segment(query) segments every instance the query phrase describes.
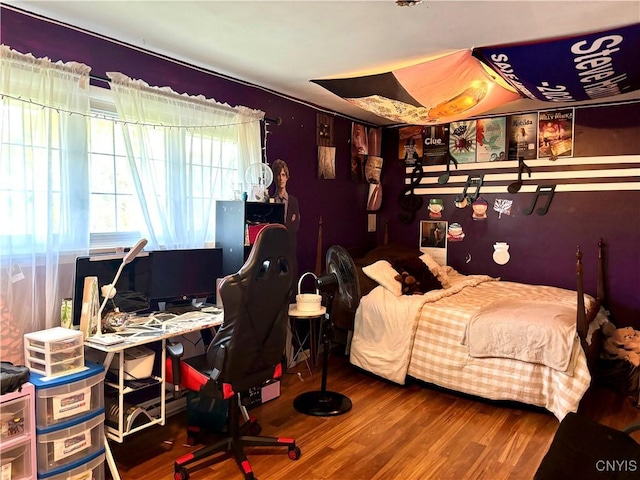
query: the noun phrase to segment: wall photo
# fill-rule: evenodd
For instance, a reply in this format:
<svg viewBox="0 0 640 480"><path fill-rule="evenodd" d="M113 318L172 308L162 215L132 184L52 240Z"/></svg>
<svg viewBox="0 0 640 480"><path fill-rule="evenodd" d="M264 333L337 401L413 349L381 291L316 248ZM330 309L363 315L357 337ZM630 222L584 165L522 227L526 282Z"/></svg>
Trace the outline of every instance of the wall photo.
<svg viewBox="0 0 640 480"><path fill-rule="evenodd" d="M440 265L447 265L447 239L448 221L420 221L420 240L419 245L420 251L429 253Z"/></svg>

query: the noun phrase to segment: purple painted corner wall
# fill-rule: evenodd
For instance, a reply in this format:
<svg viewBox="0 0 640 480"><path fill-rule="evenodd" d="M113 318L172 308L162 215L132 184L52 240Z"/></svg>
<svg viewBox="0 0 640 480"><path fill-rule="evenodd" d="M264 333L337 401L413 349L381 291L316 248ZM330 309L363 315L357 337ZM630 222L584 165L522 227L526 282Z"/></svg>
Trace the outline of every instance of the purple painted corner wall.
<svg viewBox="0 0 640 480"><path fill-rule="evenodd" d="M398 134L396 129L383 129L382 143L384 162L382 173L383 203L377 217L378 233L367 233L366 199L369 185L350 181L350 121L337 115L334 120L334 143L336 147L336 180L317 179L316 109L264 90L227 79L73 29L2 8L0 18L0 41L18 51L65 61L75 60L91 66L93 75L104 76L106 71L119 71L131 77L142 79L151 85L168 86L180 93L199 94L232 105L243 105L265 111L267 117L282 117L282 124L269 126L267 157L270 162L280 157L288 162L291 172L289 191L299 199L301 216L298 246L300 272L314 270L319 218L323 218L323 251L332 244L350 246L372 246L382 241L382 226L387 222L390 243L418 246L419 220L427 220L426 208L419 211L413 224L399 222L398 198L404 185L405 166L398 158ZM619 325L640 326L640 191L557 192L547 216L522 215L520 210L531 203L533 193L508 194L483 194L491 206L496 197L514 199L512 215L499 217L493 212L485 222L469 222L470 210L453 208L454 195L440 195L446 206L442 220L464 223L466 236L463 242L448 244L448 263L463 273L484 273L507 280L549 284L573 289L575 285L575 252L578 244L584 253L586 292L595 293L597 241L604 239L607 277L606 289L613 320ZM629 106L586 109L576 116L574 156L640 155L640 103ZM510 243L511 261L502 267L492 261L493 245L497 240Z"/></svg>
<svg viewBox="0 0 640 480"><path fill-rule="evenodd" d="M507 280L575 289L575 254L578 244L583 254L585 292L595 295L597 282L597 244L601 237L605 245L605 292L613 321L619 326L633 326L640 330L640 190L573 192L556 192L546 215L525 215L520 212L532 203L534 193L509 194L505 186L502 194L481 194L489 204L487 221L472 221L471 208L458 209L454 205L456 195L430 195L442 199L445 206L442 216L443 221L460 223L464 227L465 237L463 242L448 242L448 264L465 274L486 274ZM640 154L640 103L626 105L576 109L574 157L624 156ZM404 185L406 172L404 162L398 159L398 133L392 130L383 130L383 153L385 160L383 183L386 201L397 205L383 204L380 222L389 221L389 242L410 245L418 245L420 220L429 220L426 206L429 196L424 196L425 207L418 211L414 223L405 224L400 221L397 201ZM505 266L493 262L494 242L509 242L511 259ZM491 209L496 198L514 200L510 215L499 216ZM633 178L620 178L619 182L639 180L636 157Z"/></svg>

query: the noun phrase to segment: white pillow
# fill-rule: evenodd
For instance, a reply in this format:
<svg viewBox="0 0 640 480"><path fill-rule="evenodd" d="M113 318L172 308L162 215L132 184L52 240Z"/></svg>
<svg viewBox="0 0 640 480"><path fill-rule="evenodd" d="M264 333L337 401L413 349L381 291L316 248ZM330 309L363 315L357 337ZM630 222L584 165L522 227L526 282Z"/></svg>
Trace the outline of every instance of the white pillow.
<svg viewBox="0 0 640 480"><path fill-rule="evenodd" d="M363 272L369 277L394 295L400 297L402 294L402 286L400 282L394 278L398 275L398 273L387 260L380 260L362 268Z"/></svg>
<svg viewBox="0 0 640 480"><path fill-rule="evenodd" d="M431 254L425 252L418 258L428 267L431 272L438 280L441 284L444 289L451 287L450 281L447 274L446 268L442 266L433 258Z"/></svg>

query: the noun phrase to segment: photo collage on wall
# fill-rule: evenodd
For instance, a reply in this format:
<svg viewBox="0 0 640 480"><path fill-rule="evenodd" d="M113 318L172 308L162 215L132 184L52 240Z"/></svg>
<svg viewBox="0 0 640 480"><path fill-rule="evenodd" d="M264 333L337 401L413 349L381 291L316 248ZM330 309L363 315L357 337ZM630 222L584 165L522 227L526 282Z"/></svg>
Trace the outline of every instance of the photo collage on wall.
<svg viewBox="0 0 640 480"><path fill-rule="evenodd" d="M568 108L482 119L458 121L436 126L409 126L399 128L398 158L408 167L415 165L418 159L422 159L422 165L445 165L450 154L459 164L492 162L508 160L516 160L521 157L525 160L546 158L553 161L558 157L572 157L573 150L574 108Z"/></svg>

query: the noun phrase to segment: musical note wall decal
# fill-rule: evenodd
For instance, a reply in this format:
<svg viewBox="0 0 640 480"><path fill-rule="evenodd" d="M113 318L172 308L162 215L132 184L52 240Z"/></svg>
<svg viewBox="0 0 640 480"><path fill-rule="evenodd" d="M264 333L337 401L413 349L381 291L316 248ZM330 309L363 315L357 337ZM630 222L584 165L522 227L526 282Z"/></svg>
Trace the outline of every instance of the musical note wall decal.
<svg viewBox="0 0 640 480"><path fill-rule="evenodd" d="M452 162L457 170L458 166L458 162L454 157L449 154L447 160L446 167L446 171L442 174L439 176L437 180L438 184L442 185L447 183L450 177L450 165Z"/></svg>
<svg viewBox="0 0 640 480"><path fill-rule="evenodd" d="M529 179L531 176L531 168L524 163L524 156L519 156L518 159L518 174L517 181L512 183L508 187L508 192L513 194L518 192L523 184L522 179L522 174L524 170L528 173Z"/></svg>
<svg viewBox="0 0 640 480"><path fill-rule="evenodd" d="M459 208L464 208L469 204L474 202L477 198L480 192L481 187L483 182L483 175L469 175L468 177L461 196L456 197L455 202L455 206ZM467 192L470 187L475 187L476 189L474 194L468 193Z"/></svg>
<svg viewBox="0 0 640 480"><path fill-rule="evenodd" d="M424 172L421 157L416 162L411 174L409 186L408 184L400 191L399 202L400 207L403 211L399 215L399 220L403 223L408 224L413 223L417 211L422 207L423 203L422 197L415 194L414 190L419 184L424 175Z"/></svg>
<svg viewBox="0 0 640 480"><path fill-rule="evenodd" d="M535 207L539 197L547 197L546 203L542 206L536 210L536 214L542 216L547 213L553 197L555 189L555 185L539 185L536 190L532 203L527 209L523 209L522 212L525 215L530 215L533 211Z"/></svg>

